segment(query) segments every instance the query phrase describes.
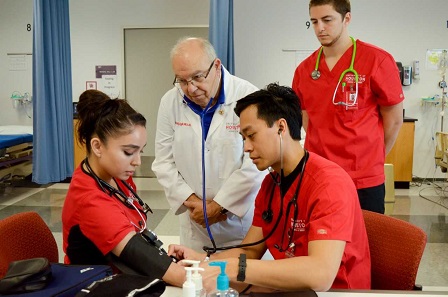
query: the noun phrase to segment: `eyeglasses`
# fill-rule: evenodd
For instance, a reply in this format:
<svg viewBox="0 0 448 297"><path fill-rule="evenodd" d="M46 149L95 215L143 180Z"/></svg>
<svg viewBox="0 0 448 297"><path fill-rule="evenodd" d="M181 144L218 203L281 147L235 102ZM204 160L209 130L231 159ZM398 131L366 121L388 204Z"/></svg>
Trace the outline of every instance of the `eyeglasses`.
<svg viewBox="0 0 448 297"><path fill-rule="evenodd" d="M176 77L174 78L173 85L179 88L182 87L187 87L189 83L190 83L195 86L198 84L203 83L208 76L214 63L216 59L214 59L210 65L207 71L195 75L189 80L187 80Z"/></svg>

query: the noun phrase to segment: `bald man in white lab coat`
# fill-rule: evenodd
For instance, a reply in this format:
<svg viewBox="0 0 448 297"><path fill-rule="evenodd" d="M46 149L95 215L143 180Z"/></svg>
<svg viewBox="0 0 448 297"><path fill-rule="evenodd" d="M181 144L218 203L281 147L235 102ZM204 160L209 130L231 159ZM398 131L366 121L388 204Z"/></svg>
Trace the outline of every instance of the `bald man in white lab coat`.
<svg viewBox="0 0 448 297"><path fill-rule="evenodd" d="M233 111L237 100L257 90L255 86L248 82L232 75L226 70L217 57L214 49L208 41L200 38L184 38L177 43L171 53L172 68L175 76L174 87L165 94L161 100L158 114L155 144L155 159L152 168L164 190L171 207L180 220L180 243L199 251L205 246L212 246L203 214L203 167L205 167L205 193L207 209L208 224L217 247L239 244L252 224L254 201L262 180L266 172L259 172L243 149L243 141L239 131L239 119ZM204 140L204 165L202 161L202 144Z"/></svg>

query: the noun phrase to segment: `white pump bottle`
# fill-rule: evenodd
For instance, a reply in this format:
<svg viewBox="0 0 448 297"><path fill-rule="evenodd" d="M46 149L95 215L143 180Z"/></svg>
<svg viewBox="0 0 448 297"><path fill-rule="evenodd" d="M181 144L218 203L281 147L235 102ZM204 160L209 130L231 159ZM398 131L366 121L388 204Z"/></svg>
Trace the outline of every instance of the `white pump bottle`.
<svg viewBox="0 0 448 297"><path fill-rule="evenodd" d="M201 270L203 271L205 269L198 267L185 267L186 273L186 280L183 285L182 289L183 295L183 297L190 297L203 296L201 295L196 295L200 292L204 291L202 288L202 280L201 278L201 283L200 290L198 291L196 287L195 283L192 279L192 271L196 271L199 275L198 271Z"/></svg>
<svg viewBox="0 0 448 297"><path fill-rule="evenodd" d="M200 271L204 271L204 269L199 267L200 261L194 260L182 260L183 263L190 265L192 265L192 267L186 267L188 268L192 268L193 273L192 274L191 279L195 285L195 295L193 296L200 297L206 297L206 292L203 288L202 279L202 275L198 272Z"/></svg>

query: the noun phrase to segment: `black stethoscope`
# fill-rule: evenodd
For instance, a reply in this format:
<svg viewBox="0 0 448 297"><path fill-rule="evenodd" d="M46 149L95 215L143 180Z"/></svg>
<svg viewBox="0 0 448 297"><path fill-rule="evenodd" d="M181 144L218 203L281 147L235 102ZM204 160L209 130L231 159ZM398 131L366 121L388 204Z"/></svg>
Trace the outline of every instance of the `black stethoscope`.
<svg viewBox="0 0 448 297"><path fill-rule="evenodd" d="M141 219L138 226L131 221L131 224L138 229L143 238L149 243L153 245L166 255L168 253L162 248L163 243L157 236L155 233L147 228L146 219L143 215L147 215L148 212L153 213L150 207L144 202L127 182L123 180L120 180L131 193L130 197L125 194L120 188L118 183L114 180L116 182L118 189L115 188L111 185L97 176L95 172L92 169L89 163L87 157L82 161L81 168L84 169L84 164L87 169L87 172L83 170L87 174L92 177L103 192L110 195L114 197L124 204L128 208L136 210L139 215ZM174 262L178 262L178 259L173 256L170 256ZM141 207L141 209L134 204L135 199Z"/></svg>
<svg viewBox="0 0 448 297"><path fill-rule="evenodd" d="M136 210L139 214L142 220L139 222L140 226L136 226L135 224L131 222L138 229L142 232L146 229L146 220L142 214L146 215L148 212L153 213L151 209L138 195L126 181L120 180L123 185L131 192L131 196L127 196L119 187L119 183L115 181L117 185L118 189L115 188L111 185L97 176L95 172L92 169L89 163L87 157L82 161L82 165L86 165L85 166L88 172L85 172L94 179L103 192L118 199L121 202L127 207ZM134 198L142 208L140 209L134 205Z"/></svg>
<svg viewBox="0 0 448 297"><path fill-rule="evenodd" d="M340 76L332 98L332 103L335 105L342 105L350 107L357 104L359 77L357 72L354 68L354 62L356 55L357 48L356 41L353 37L350 36L353 45L353 49L350 66L342 72ZM335 102L336 93L345 75L350 72L354 74L355 80L356 91L355 92L354 97L351 101L351 103L341 102ZM310 73L313 80L316 80L320 78L321 74L318 69L321 57L323 50L322 46L319 51L314 70ZM345 81L342 84L342 92L344 92L345 86Z"/></svg>
<svg viewBox="0 0 448 297"><path fill-rule="evenodd" d="M304 150L305 151L303 164L301 169L300 176L293 198L288 202L286 210L286 214L284 224L282 235L282 240L285 236L285 233L287 228L288 218L291 208L294 207L293 222L292 231L289 235L289 241L287 247L291 246L293 239L293 233L294 233L298 216L298 198L300 191L301 185L303 178L306 164L309 157L308 151ZM274 186L268 203L268 208L262 213L262 217L265 222L270 223L273 217L273 212L271 207L274 194L275 188ZM281 189L281 182L275 183L280 187L281 193L281 200L280 213L273 230L277 228L279 222L282 215L283 209L284 196ZM281 252L287 251L286 250L281 243L281 245L276 244L273 246ZM274 179L275 182L278 179Z"/></svg>
<svg viewBox="0 0 448 297"><path fill-rule="evenodd" d="M264 238L258 241L250 243L220 247L210 247L204 246L203 249L207 254L207 260L211 254L217 251L221 251L236 248L242 248L257 245L264 242L269 238L270 238L277 228L281 218L283 214L283 206L284 196L282 195L281 184L281 177L283 174L283 168L279 180L270 172L270 174L274 182L271 192L270 198L268 203L268 207L262 214L262 219L267 223L271 223L273 218L272 203L275 191L276 186L280 187L281 199L281 203L279 216L278 216L273 228L271 230ZM297 203L302 181L304 174L306 164L309 158L309 154L307 150L303 150L305 151L303 162L300 173L300 176L295 193L292 199L288 203L286 212L288 217L290 210L291 206L294 206L294 215L293 232L294 232L297 219L298 215L298 203ZM284 252L283 245L279 246L277 244L273 246L278 249L280 252ZM284 237L287 224L287 217L285 220L284 229L282 233L282 240ZM289 242L288 243L288 248L291 244L293 239L293 234L290 234Z"/></svg>

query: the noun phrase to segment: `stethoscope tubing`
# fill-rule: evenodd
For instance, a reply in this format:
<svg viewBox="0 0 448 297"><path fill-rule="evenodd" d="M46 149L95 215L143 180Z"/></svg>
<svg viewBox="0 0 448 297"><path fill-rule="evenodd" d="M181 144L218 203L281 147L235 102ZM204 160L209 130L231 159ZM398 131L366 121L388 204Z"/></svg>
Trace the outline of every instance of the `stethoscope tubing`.
<svg viewBox="0 0 448 297"><path fill-rule="evenodd" d="M268 234L263 238L255 242L243 244L218 247L215 246L212 248L205 246L204 245L203 249L207 254L207 259L209 256L217 251L222 251L231 249L236 248L241 248L253 246L260 244L268 240L273 234L277 228L281 219L283 215L283 208L284 198L282 194L280 194L281 198L280 211L274 226ZM288 204L288 208L293 201L295 202L294 223L296 220L296 214L298 214L297 207L298 209L297 202L299 193L307 161L308 161L309 153L305 150L304 158L304 163L301 170L300 176L294 197ZM282 192L281 187L282 173L280 176L280 182L277 181L273 174L270 175L274 182L273 184L273 188L271 191L271 195L269 203L271 205L272 200L275 190L275 186L279 187L280 193ZM284 250L280 246L279 251L283 252Z"/></svg>
<svg viewBox="0 0 448 297"><path fill-rule="evenodd" d="M125 193L120 189L118 183L117 184L118 189L116 189L111 185L97 176L95 172L91 168L87 158L85 158L82 163L81 166L85 165L87 169L86 172L82 166L83 171L94 179L98 186L104 193L108 194L112 197L113 196L120 201L124 205L129 208L134 209L138 213L140 218L139 225L135 224L131 219L130 222L136 229L141 236L150 244L154 246L159 249L161 253L168 254L162 247L163 243L157 236L155 233L147 228L146 217L144 217L148 211L152 213L151 208L145 203L142 200L132 188L126 181L120 180L130 192L140 205L143 209L139 209L134 203L134 201L131 197L127 197ZM173 262L178 262L177 258L173 256L169 256L173 259ZM108 189L108 193L104 187L104 185ZM124 200L120 199L120 195Z"/></svg>
<svg viewBox="0 0 448 297"><path fill-rule="evenodd" d="M142 214L143 212L146 216L145 209L146 209L152 213L152 211L150 207L146 205L138 195L126 181L120 180L121 182L130 192L137 200L142 207L142 209L137 208L137 207L133 202L131 198L127 197L125 193L123 193L120 189L116 189L111 185L97 176L95 172L91 168L87 158L85 158L81 165L85 164L87 171L86 173L93 178L102 191L107 194L108 191L110 196L113 196L121 202L127 207L136 210L139 215L141 219L141 223L144 226L138 226L131 221L131 224L135 226L139 231L141 233L145 231L147 226L146 221Z"/></svg>
<svg viewBox="0 0 448 297"><path fill-rule="evenodd" d="M208 235L212 244L214 249L216 249L216 244L208 222L207 210L206 203L206 180L205 157L205 137L206 137L204 128L205 124L204 122L205 116L209 109L210 109L214 99L212 96L206 106L200 114L198 114L200 118L201 130L201 156L202 190L202 205L204 221ZM179 93L182 98L183 103L192 110L194 110L190 105L189 101L186 95L178 89Z"/></svg>
<svg viewBox="0 0 448 297"><path fill-rule="evenodd" d="M211 247L204 246L203 249L207 254L207 257L211 257L209 256L217 251L222 251L231 249L236 248L241 248L253 246L260 244L264 242L271 237L277 228L283 213L283 199L281 199L281 206L279 216L278 216L274 226L271 230L265 237L258 241L244 244L233 245L218 247L216 247L216 245L211 248ZM275 182L273 185L272 193L274 193L275 189L276 186L281 187L277 184Z"/></svg>
<svg viewBox="0 0 448 297"><path fill-rule="evenodd" d="M354 68L354 63L356 55L357 49L356 40L350 36L353 46L353 50L350 64L348 68L342 72L338 80L338 82L333 94L332 101L333 105L343 105L349 107L357 105L358 93L359 77L358 73ZM339 102L335 102L337 92L342 81L344 77L348 73L353 73L355 80L355 94L354 99L352 103L346 103L341 101ZM315 67L311 74L312 79L315 80L319 79L321 75L319 70L318 70L320 62L322 51L323 53L323 46L319 50L317 59L316 60Z"/></svg>
<svg viewBox="0 0 448 297"><path fill-rule="evenodd" d="M202 157L201 155L202 161L202 195L203 209L204 219L206 226L207 231L212 242L214 247L216 247L213 235L210 229L208 222L207 210L206 205L206 178L205 157L205 137L206 137L204 128L205 124L204 121L206 112L208 111L213 101L213 97L212 96L206 107L201 114L201 118L202 138Z"/></svg>

